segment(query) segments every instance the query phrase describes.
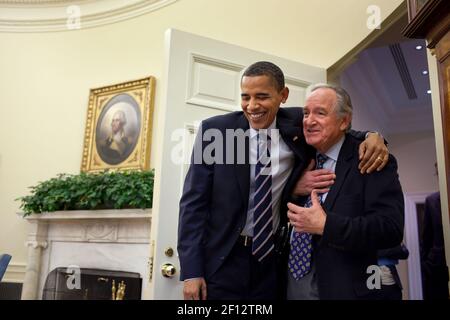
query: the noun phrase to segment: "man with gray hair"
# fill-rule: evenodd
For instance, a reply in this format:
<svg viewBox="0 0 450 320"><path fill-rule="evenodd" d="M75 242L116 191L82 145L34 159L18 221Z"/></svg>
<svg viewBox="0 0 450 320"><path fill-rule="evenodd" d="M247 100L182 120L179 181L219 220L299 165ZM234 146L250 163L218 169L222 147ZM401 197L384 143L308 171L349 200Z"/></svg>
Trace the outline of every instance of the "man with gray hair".
<svg viewBox="0 0 450 320"><path fill-rule="evenodd" d="M125 132L124 128L127 122L125 112L121 110L117 110L113 115L111 122L111 133L106 139L101 147L100 151L100 155L104 161L110 164L114 165L124 161L129 154L131 150L131 143Z"/></svg>
<svg viewBox="0 0 450 320"><path fill-rule="evenodd" d="M291 236L287 276L287 298L311 300L320 299L378 299L379 291L370 284L371 270L377 270L377 250L393 247L401 243L403 237L404 215L403 195L397 172L397 162L391 154L386 168L370 175L362 175L358 169L358 149L360 142L347 133L351 126L352 114L352 105L350 97L344 89L328 85L317 85L311 92L306 101L304 110L303 129L306 143L315 148L316 169L329 169L335 172L336 180L327 192L311 190L310 196L299 201L300 206L292 203L288 204L288 217L293 229Z"/></svg>

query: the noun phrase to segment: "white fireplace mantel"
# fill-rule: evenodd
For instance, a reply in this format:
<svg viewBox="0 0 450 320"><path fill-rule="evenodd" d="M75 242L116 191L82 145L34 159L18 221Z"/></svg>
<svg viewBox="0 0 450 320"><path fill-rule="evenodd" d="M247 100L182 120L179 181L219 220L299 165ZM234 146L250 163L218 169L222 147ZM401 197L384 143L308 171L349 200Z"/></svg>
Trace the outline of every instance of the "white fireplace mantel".
<svg viewBox="0 0 450 320"><path fill-rule="evenodd" d="M28 260L22 294L22 299L40 299L48 273L57 267L79 266L81 268L93 268L133 272L138 272L143 279L142 298L146 297L146 289L149 277L150 243L151 209L125 209L121 210L63 211L31 215L24 218L30 223L30 227L26 244L28 248Z"/></svg>

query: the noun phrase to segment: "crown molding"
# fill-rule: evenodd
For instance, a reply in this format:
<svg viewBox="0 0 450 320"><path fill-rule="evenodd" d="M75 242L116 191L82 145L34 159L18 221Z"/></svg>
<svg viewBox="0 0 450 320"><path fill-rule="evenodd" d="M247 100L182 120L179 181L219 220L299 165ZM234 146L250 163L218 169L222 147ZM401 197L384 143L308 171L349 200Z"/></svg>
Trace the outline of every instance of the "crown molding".
<svg viewBox="0 0 450 320"><path fill-rule="evenodd" d="M72 3L79 3L88 1L90 0L0 0L0 5L55 5L53 4L60 5L66 5Z"/></svg>
<svg viewBox="0 0 450 320"><path fill-rule="evenodd" d="M0 0L0 32L45 32L70 31L95 27L114 23L130 19L160 9L179 0L77 0Z"/></svg>

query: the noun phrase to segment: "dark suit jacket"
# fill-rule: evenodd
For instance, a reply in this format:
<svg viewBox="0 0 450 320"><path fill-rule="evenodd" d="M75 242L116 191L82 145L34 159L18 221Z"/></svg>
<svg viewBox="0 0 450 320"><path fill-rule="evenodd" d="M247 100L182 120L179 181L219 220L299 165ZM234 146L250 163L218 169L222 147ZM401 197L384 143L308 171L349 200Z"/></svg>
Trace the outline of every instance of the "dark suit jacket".
<svg viewBox="0 0 450 320"><path fill-rule="evenodd" d="M327 216L323 236L313 236L315 265L320 299L365 299L376 298L376 290L368 290L366 282L370 275L365 272L370 265L377 265L377 250L391 248L401 243L403 237L404 217L404 204L403 195L397 172L397 164L395 159L391 154L387 165L382 171L363 175L358 170L358 151L359 141L347 134L338 158L335 171L336 175L336 180L327 196L323 206Z"/></svg>
<svg viewBox="0 0 450 320"><path fill-rule="evenodd" d="M250 183L249 140L245 140L245 161L238 162L238 157L243 155L234 147L234 164L218 163L194 162L196 152L202 153L213 141L202 141L203 133L209 129L215 129L225 137L226 129L236 129L249 130L249 124L242 111L214 117L204 120L197 136L189 170L185 179L183 193L180 203L180 210L178 232L178 251L181 268L180 280L199 277L208 278L215 273L225 260L235 244L245 225L247 215ZM306 144L302 130L303 113L301 108L280 108L277 114L277 127L283 140L293 152L295 161L293 170L283 190L280 208L280 225L275 235L275 249L278 259L278 275L282 278L286 275L289 239L289 234L287 230L287 202L291 200L291 193L299 177L315 154L315 150ZM352 132L360 141L364 140L365 132ZM283 284L278 287L280 299L284 295ZM226 159L227 155L225 145L222 153ZM279 279L282 284L283 279Z"/></svg>
<svg viewBox="0 0 450 320"><path fill-rule="evenodd" d="M242 156L242 150L234 149L234 164L209 164L204 161L199 164L194 163L195 153L193 156L189 170L185 179L183 195L180 201L180 210L178 234L178 250L181 267L181 280L197 277L209 277L219 268L230 252L245 225L248 206L250 175L249 152L249 141L247 136L245 143L245 161L237 162L237 157ZM297 177L304 170L306 163L301 127L302 121L302 112L300 108L280 108L277 114L277 127L280 131L281 137L294 153L295 159L295 168L290 176ZM249 124L242 111L210 118L202 122L194 147L194 152L203 152L212 141L202 141L203 132L209 129L216 129L225 137L227 129L238 129L249 130ZM296 179L292 178L284 188L283 196L285 200L295 184ZM282 213L280 225L286 225L286 207L282 205ZM224 147L223 153L225 160L228 155Z"/></svg>
<svg viewBox="0 0 450 320"><path fill-rule="evenodd" d="M445 254L441 212L440 197L440 193L436 192L426 197L423 227L423 239L421 257L422 262L423 290L425 300L434 299L448 299L449 295L448 285L449 277Z"/></svg>

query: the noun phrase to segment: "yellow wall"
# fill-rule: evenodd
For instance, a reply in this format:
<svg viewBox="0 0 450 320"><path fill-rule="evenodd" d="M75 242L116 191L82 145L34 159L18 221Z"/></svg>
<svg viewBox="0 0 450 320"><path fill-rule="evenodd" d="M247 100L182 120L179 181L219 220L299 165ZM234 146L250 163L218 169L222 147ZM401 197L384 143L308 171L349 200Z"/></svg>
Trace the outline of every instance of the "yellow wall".
<svg viewBox="0 0 450 320"><path fill-rule="evenodd" d="M159 10L131 20L101 27L77 31L48 33L0 33L0 117L3 121L0 132L0 251L13 254L13 267L26 263L26 249L24 245L28 224L15 214L20 211L14 199L28 193L27 187L54 176L59 173L79 173L89 89L152 75L157 78L155 120L165 107L159 104L162 91L162 69L164 58L164 31L171 27L321 67L329 67L371 32L366 26L367 15L366 10L369 5L377 5L381 7L383 19L401 4L402 0L313 0L180 0L174 4ZM159 124L154 122L153 149L157 148Z"/></svg>

